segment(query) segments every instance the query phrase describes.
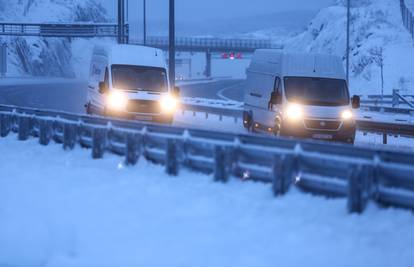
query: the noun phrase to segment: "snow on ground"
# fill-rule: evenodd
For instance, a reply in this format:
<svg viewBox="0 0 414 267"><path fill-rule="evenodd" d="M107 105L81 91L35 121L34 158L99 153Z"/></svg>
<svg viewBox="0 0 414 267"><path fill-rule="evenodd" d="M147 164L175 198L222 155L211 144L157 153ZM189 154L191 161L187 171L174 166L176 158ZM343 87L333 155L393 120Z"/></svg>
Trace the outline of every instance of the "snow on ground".
<svg viewBox="0 0 414 267"><path fill-rule="evenodd" d="M386 145L383 144L383 134L374 134L370 133L366 134L358 131L356 135L356 146L363 147L375 148L384 149L389 149L397 151L414 152L414 138L404 137L388 136L388 144Z"/></svg>
<svg viewBox="0 0 414 267"><path fill-rule="evenodd" d="M187 111L183 113L181 112L177 112L174 117L174 124L175 126L200 129L215 131L234 133L247 133L243 126L241 118L238 118L237 121L232 117L223 116L221 121L220 116L216 115L209 114L207 119L205 113L198 112L196 113Z"/></svg>
<svg viewBox="0 0 414 267"><path fill-rule="evenodd" d="M414 218L411 212L394 209L381 209L371 204L365 213L359 216L346 214L346 199L329 200L293 190L281 198L273 198L269 185L232 180L227 184L214 183L212 177L183 170L178 178L168 177L161 166L152 165L142 159L136 167L126 167L119 156L105 155L105 159L93 161L90 157L90 151L80 148L64 152L60 145L52 144L48 147L39 146L34 138L25 142L18 142L15 135L0 140L0 166L2 173L0 180L0 266L45 266L49 267L130 266L273 266L385 266L412 266L414 255L412 248L414 241Z"/></svg>

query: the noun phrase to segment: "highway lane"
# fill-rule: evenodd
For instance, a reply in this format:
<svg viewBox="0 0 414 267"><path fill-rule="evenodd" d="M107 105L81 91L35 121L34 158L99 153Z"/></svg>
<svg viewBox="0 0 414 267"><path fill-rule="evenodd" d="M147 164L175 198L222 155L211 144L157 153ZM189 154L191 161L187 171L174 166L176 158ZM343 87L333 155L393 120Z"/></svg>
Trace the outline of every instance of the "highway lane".
<svg viewBox="0 0 414 267"><path fill-rule="evenodd" d="M74 113L84 113L84 105L86 102L86 93L87 83L80 81L73 81L69 80L67 81L49 83L45 82L37 83L28 82L28 84L10 85L0 85L0 104L20 106L44 109L48 109L71 112Z"/></svg>
<svg viewBox="0 0 414 267"><path fill-rule="evenodd" d="M38 83L30 82L26 84L10 85L0 85L0 104L12 105L44 109L49 109L77 113L83 113L87 94L87 82L73 80L63 80L65 81L47 83L47 81ZM241 80L225 80L208 83L186 84L181 85L182 97L196 97L214 99L224 99L229 98L242 101L243 97L243 86L244 82Z"/></svg>
<svg viewBox="0 0 414 267"><path fill-rule="evenodd" d="M243 96L244 92L245 80L235 79L233 80L227 80L217 81L205 83L194 83L188 84L184 83L180 86L181 90L181 95L184 97L198 97L212 99L232 100L239 101L243 101Z"/></svg>

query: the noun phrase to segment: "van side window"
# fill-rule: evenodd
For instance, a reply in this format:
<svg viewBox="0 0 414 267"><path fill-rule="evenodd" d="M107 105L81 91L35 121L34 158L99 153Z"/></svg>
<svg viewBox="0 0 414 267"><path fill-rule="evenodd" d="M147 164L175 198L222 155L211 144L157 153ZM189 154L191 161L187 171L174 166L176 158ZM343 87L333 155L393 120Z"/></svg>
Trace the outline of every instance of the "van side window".
<svg viewBox="0 0 414 267"><path fill-rule="evenodd" d="M280 77L276 77L275 81L274 90L275 92L282 93L281 86L281 81Z"/></svg>
<svg viewBox="0 0 414 267"><path fill-rule="evenodd" d="M104 82L107 87L109 87L109 71L107 67L106 66L104 77Z"/></svg>

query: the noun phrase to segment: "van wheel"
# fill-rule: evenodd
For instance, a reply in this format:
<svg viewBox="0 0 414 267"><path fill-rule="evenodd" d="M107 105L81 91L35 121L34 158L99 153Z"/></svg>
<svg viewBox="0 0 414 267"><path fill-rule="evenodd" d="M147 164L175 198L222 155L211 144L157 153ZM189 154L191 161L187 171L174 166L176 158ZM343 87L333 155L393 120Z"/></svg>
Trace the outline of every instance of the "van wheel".
<svg viewBox="0 0 414 267"><path fill-rule="evenodd" d="M280 136L281 128L281 120L280 116L277 116L275 120L275 125L273 129L273 134L276 136Z"/></svg>
<svg viewBox="0 0 414 267"><path fill-rule="evenodd" d="M249 131L253 130L252 129L252 116L251 112L248 112L244 111L243 114L243 124L244 128L248 130Z"/></svg>
<svg viewBox="0 0 414 267"><path fill-rule="evenodd" d="M85 108L86 114L91 115L92 115L92 111L90 103L88 102L89 103L85 104Z"/></svg>

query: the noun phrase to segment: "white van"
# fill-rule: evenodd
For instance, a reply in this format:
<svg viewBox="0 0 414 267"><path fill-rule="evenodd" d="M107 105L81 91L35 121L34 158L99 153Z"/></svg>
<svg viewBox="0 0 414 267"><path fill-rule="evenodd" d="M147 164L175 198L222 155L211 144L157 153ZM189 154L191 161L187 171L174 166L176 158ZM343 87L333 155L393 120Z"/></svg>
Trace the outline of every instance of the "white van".
<svg viewBox="0 0 414 267"><path fill-rule="evenodd" d="M131 45L112 45L108 46L96 46L93 53L90 69L90 77L87 100L85 107L88 114L95 114L147 121L162 123L172 123L173 118L177 103L177 99L179 92L178 88L171 89L169 83L166 61L163 52L158 49L147 47Z"/></svg>
<svg viewBox="0 0 414 267"><path fill-rule="evenodd" d="M292 54L284 53L279 50L257 50L247 71L247 81L245 94L244 123L245 128L254 131L265 131L284 136L319 139L353 143L355 139L356 128L353 109L358 109L360 105L360 100L358 96L354 96L351 101L341 58L332 55Z"/></svg>

